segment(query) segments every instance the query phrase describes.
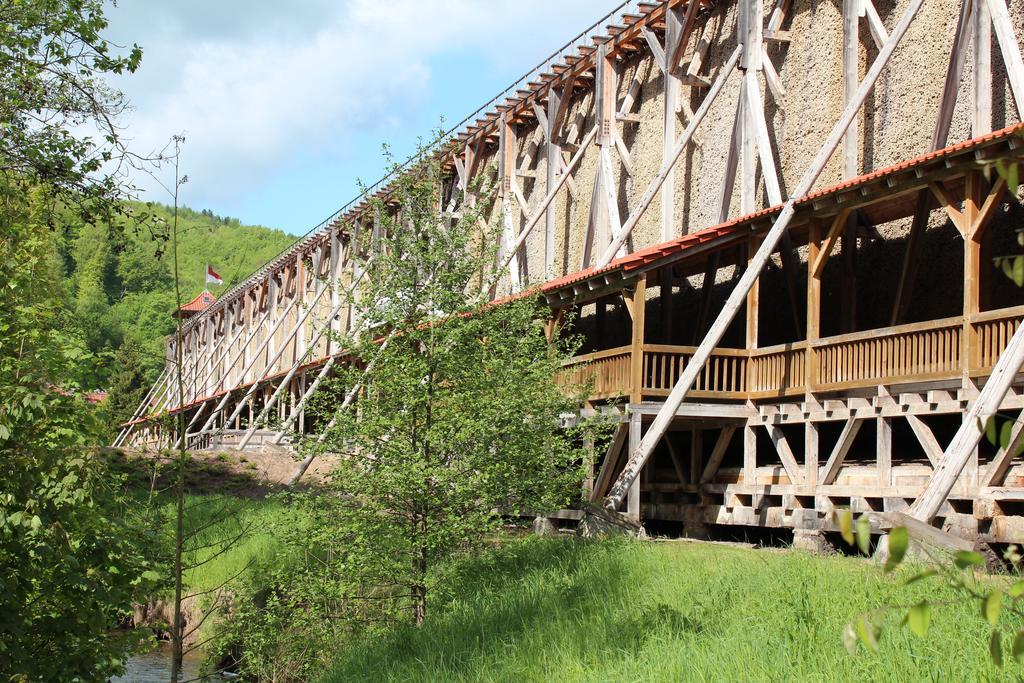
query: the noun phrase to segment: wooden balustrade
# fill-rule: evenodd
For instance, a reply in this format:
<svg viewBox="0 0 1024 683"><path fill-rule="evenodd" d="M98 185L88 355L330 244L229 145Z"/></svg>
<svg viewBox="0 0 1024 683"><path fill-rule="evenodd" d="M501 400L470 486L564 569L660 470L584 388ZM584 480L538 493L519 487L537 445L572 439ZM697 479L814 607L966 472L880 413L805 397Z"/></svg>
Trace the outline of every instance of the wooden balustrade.
<svg viewBox="0 0 1024 683"><path fill-rule="evenodd" d="M752 350L750 354L749 375L749 393L751 398L800 394L805 392L807 352L806 342L792 343Z"/></svg>
<svg viewBox="0 0 1024 683"><path fill-rule="evenodd" d="M972 362L972 369L979 374L987 374L996 363L1000 354L1018 328L1024 315L1024 305L1013 308L987 312L973 316L972 321L975 329L977 344L976 352Z"/></svg>
<svg viewBox="0 0 1024 683"><path fill-rule="evenodd" d="M961 372L960 348L962 332L962 318L957 317L825 338L812 342L811 347L816 357L817 372L813 380L815 390L835 390L876 385L880 383L925 381L959 376Z"/></svg>
<svg viewBox="0 0 1024 683"><path fill-rule="evenodd" d="M743 400L804 394L810 366L812 391L841 391L849 388L960 378L964 370L961 355L964 326L962 317L956 317L855 333L750 350L723 348L715 350L689 393L695 398ZM596 400L628 396L632 391L630 374L631 346L624 346L570 359L558 380L563 386L593 382L591 397ZM972 354L969 372L977 377L988 374L1024 317L1024 306L981 313L970 318L977 345ZM696 348L689 346L645 344L642 368L643 396L663 397L669 394Z"/></svg>
<svg viewBox="0 0 1024 683"><path fill-rule="evenodd" d="M560 386L576 387L590 383L590 396L594 401L628 395L630 388L631 346L624 346L575 357L564 364L564 369L556 379Z"/></svg>
<svg viewBox="0 0 1024 683"><path fill-rule="evenodd" d="M696 380L690 394L696 397L709 398L740 398L746 393L747 355L746 350L722 348L715 350ZM643 394L653 396L668 396L697 347L644 344Z"/></svg>

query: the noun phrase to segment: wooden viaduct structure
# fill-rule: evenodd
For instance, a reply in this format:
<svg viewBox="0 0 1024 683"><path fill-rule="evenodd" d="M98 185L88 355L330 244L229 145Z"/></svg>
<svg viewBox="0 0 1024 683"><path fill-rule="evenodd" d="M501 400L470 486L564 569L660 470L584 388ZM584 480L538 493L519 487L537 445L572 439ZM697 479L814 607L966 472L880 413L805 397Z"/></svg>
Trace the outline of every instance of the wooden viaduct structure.
<svg viewBox="0 0 1024 683"><path fill-rule="evenodd" d="M605 453L596 456L583 496L648 523L681 524L688 534L706 533L710 524L773 527L807 533L829 528L832 508L909 513L959 534L991 542L1024 541L1024 464L1013 457L1024 439L1023 292L993 261L1019 252L1020 204L995 169L1024 157L1024 69L1019 46L1024 4L1017 0L670 0L657 3L629 2L583 33L470 118L437 149L449 173L444 193L447 212L477 201L471 180L483 174L497 181L497 198L485 213L502 231L500 266L508 272L495 294L540 296L556 312L572 308L589 347L564 368L565 380L593 379L592 405L622 422ZM345 357L330 335L358 324L342 292L359 290L382 240L364 195L184 325L181 341L184 396L173 380L177 338L168 340L168 366L114 445L238 449L287 444L291 432L318 432L303 410L308 398ZM980 425L997 412L1012 424L1008 449L981 440ZM174 433L160 415L186 412L186 434ZM386 198L387 178L368 191Z"/></svg>

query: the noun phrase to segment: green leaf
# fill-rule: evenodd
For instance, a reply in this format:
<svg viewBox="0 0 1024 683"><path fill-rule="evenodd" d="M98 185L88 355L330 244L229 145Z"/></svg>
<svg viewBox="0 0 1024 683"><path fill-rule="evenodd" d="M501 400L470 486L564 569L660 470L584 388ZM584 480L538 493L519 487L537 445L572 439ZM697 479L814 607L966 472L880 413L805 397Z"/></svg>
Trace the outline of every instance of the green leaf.
<svg viewBox="0 0 1024 683"><path fill-rule="evenodd" d="M1006 257L997 259L998 263L997 264L1001 269L1003 274L1009 279L1013 278L1012 260ZM1024 239L1024 233L1020 233L1017 239Z"/></svg>
<svg viewBox="0 0 1024 683"><path fill-rule="evenodd" d="M891 572L903 561L909 546L909 535L906 527L895 527L890 532L888 536L888 558L885 563L884 572Z"/></svg>
<svg viewBox="0 0 1024 683"><path fill-rule="evenodd" d="M1020 256L1016 256L1013 260L1013 282L1019 287L1024 286L1024 257Z"/></svg>
<svg viewBox="0 0 1024 683"><path fill-rule="evenodd" d="M856 523L856 539L858 547L863 555L870 555L871 527L870 520L867 516L862 514L858 519Z"/></svg>
<svg viewBox="0 0 1024 683"><path fill-rule="evenodd" d="M1011 653L1014 658L1019 661L1024 657L1024 630L1017 633L1014 639Z"/></svg>
<svg viewBox="0 0 1024 683"><path fill-rule="evenodd" d="M916 635L920 637L925 637L930 626L930 605L925 601L911 607L907 614L907 623L911 631Z"/></svg>
<svg viewBox="0 0 1024 683"><path fill-rule="evenodd" d="M161 575L157 572L152 570L148 570L142 573L141 578L147 581L154 582L159 581Z"/></svg>
<svg viewBox="0 0 1024 683"><path fill-rule="evenodd" d="M1013 422L1007 420L1003 422L1000 432L999 444L1003 449L1007 449L1009 446L1013 429Z"/></svg>
<svg viewBox="0 0 1024 683"><path fill-rule="evenodd" d="M1011 598L1016 599L1024 595L1024 580L1020 580L1013 584L1007 591L1007 593Z"/></svg>
<svg viewBox="0 0 1024 683"><path fill-rule="evenodd" d="M998 443L997 439L998 433L998 428L996 416L992 414L985 423L985 432L986 438L991 445L996 446Z"/></svg>
<svg viewBox="0 0 1024 683"><path fill-rule="evenodd" d="M866 614L865 614L858 617L854 625L855 630L859 640L870 650L877 653L879 648L877 640L878 630L876 626Z"/></svg>
<svg viewBox="0 0 1024 683"><path fill-rule="evenodd" d="M1008 162L1005 176L1008 192L1014 195L1017 193L1019 186L1019 168L1017 162Z"/></svg>
<svg viewBox="0 0 1024 683"><path fill-rule="evenodd" d="M1001 608L1003 592L999 590L991 591L983 600L982 605L982 613L984 617L992 626L998 622Z"/></svg>
<svg viewBox="0 0 1024 683"><path fill-rule="evenodd" d="M1001 667L1003 662L1001 638L998 630L994 630L990 638L989 647L990 657L997 667Z"/></svg>
<svg viewBox="0 0 1024 683"><path fill-rule="evenodd" d="M960 569L965 569L972 566L984 566L985 562L983 556L976 552L972 551L959 551L953 555L953 561L955 566Z"/></svg>
<svg viewBox="0 0 1024 683"><path fill-rule="evenodd" d="M854 545L855 539L853 528L853 522L852 511L848 509L840 509L835 511L835 520L839 528L841 536L846 543L850 545Z"/></svg>

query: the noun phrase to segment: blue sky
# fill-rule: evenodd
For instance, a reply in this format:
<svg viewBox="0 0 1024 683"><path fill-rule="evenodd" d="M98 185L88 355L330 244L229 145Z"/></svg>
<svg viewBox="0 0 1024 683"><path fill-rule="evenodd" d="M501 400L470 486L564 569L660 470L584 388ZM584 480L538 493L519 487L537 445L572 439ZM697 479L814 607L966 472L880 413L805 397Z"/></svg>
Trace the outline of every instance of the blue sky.
<svg viewBox="0 0 1024 683"><path fill-rule="evenodd" d="M134 105L123 122L137 152L160 149L173 133L185 134L182 170L190 179L183 189L184 204L301 235L357 194L357 178L372 184L382 173L381 143L387 142L400 159L414 151L417 137L427 137L444 116L448 126L462 119L564 43L619 4L619 0L311 0L283 3L267 0L122 0L109 8L110 37L122 44L138 43L144 50L143 65L136 74L114 81ZM166 202L166 196L153 179L137 178L145 198Z"/></svg>

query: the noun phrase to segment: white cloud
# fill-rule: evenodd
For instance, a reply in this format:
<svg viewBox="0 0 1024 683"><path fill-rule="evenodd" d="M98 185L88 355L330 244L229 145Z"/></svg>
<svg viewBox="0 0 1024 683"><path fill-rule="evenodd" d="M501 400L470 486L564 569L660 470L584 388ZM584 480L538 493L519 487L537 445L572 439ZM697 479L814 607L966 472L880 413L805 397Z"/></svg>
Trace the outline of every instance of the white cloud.
<svg viewBox="0 0 1024 683"><path fill-rule="evenodd" d="M315 150L341 153L352 136L371 133L377 136L423 102L431 83L430 60L449 51L467 52L495 64L526 69L584 27L606 8L589 0L395 0L351 0L347 3L310 2L302 8L273 2L225 2L189 0L151 5L138 1L110 10L114 33L144 46L145 55L141 71L119 83L136 106L126 122L138 150L160 149L172 133L185 133L191 196L216 202L239 196L300 153Z"/></svg>

